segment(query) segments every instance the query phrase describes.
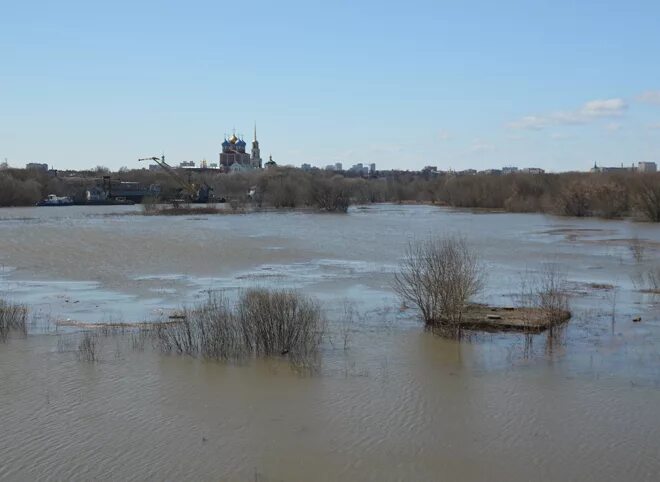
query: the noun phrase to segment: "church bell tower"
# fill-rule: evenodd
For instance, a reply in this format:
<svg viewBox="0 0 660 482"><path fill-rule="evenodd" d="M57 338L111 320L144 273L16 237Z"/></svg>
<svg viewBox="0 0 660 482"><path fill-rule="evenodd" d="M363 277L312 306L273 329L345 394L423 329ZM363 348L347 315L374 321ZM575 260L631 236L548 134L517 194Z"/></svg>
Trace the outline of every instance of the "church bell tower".
<svg viewBox="0 0 660 482"><path fill-rule="evenodd" d="M260 156L260 152L259 143L257 139L256 123L255 122L254 131L254 138L252 143L251 158L251 163L253 167L262 168L262 161Z"/></svg>

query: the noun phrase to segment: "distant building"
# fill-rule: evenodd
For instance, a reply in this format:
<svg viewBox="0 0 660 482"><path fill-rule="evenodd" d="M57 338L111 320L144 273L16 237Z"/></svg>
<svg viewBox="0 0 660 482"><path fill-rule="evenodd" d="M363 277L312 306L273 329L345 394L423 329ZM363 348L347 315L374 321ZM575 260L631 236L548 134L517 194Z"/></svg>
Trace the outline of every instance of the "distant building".
<svg viewBox="0 0 660 482"><path fill-rule="evenodd" d="M44 163L27 163L25 168L28 170L48 171L48 164Z"/></svg>
<svg viewBox="0 0 660 482"><path fill-rule="evenodd" d="M488 169L480 171L479 170L478 174L485 175L501 175L502 173L502 171L498 169Z"/></svg>
<svg viewBox="0 0 660 482"><path fill-rule="evenodd" d="M506 166L501 169L502 174L512 174L518 172L518 167L512 166Z"/></svg>
<svg viewBox="0 0 660 482"><path fill-rule="evenodd" d="M370 171L368 166L364 166L362 163L357 163L350 168L349 171L351 173L357 174L361 176L368 176Z"/></svg>
<svg viewBox="0 0 660 482"><path fill-rule="evenodd" d="M369 166L369 171L370 175L375 175L376 173L376 165L375 163L371 163Z"/></svg>
<svg viewBox="0 0 660 482"><path fill-rule="evenodd" d="M657 172L657 164L654 162L638 162L638 172L643 173L652 173Z"/></svg>
<svg viewBox="0 0 660 482"><path fill-rule="evenodd" d="M342 171L343 170L343 166L341 162L336 162L334 166L334 170L338 172Z"/></svg>
<svg viewBox="0 0 660 482"><path fill-rule="evenodd" d="M256 125L255 124L251 153L246 153L246 142L241 138L237 137L235 132L229 139L225 138L222 144L222 151L219 155L220 166L226 170L234 164L237 163L248 170L262 167L262 161L260 155L260 150L259 143L257 139Z"/></svg>
<svg viewBox="0 0 660 482"><path fill-rule="evenodd" d="M304 163L301 165L301 169L304 171L309 171L313 168L312 167L309 163Z"/></svg>
<svg viewBox="0 0 660 482"><path fill-rule="evenodd" d="M521 169L521 173L522 172L530 174L543 174L545 173L544 169L531 167L532 168L527 168Z"/></svg>
<svg viewBox="0 0 660 482"><path fill-rule="evenodd" d="M162 169L163 168L159 165L157 164L150 164L148 167L150 172L151 171L161 171Z"/></svg>
<svg viewBox="0 0 660 482"><path fill-rule="evenodd" d="M442 174L439 170L438 172L437 166L433 166L429 165L424 167L421 171L422 174L426 176L437 176L441 174Z"/></svg>
<svg viewBox="0 0 660 482"><path fill-rule="evenodd" d="M180 169L181 168L194 168L195 166L195 162L193 161L184 161L179 164Z"/></svg>
<svg viewBox="0 0 660 482"><path fill-rule="evenodd" d="M267 170L269 169L273 169L277 167L277 163L272 159L272 155L269 156L269 161L266 162L264 166Z"/></svg>
<svg viewBox="0 0 660 482"><path fill-rule="evenodd" d="M629 167L625 167L622 162L621 167L602 167L597 165L597 163L594 163L594 167L589 171L595 173L615 173L636 172L638 168L634 166L634 164Z"/></svg>

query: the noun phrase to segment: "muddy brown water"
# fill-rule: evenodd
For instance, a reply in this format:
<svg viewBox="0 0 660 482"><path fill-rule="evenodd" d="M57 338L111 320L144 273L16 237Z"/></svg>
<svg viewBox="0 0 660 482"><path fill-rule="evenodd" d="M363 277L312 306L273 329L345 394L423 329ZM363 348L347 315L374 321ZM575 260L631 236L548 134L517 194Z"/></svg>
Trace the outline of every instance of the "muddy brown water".
<svg viewBox="0 0 660 482"><path fill-rule="evenodd" d="M430 207L385 205L351 209L347 216L300 213L274 213L231 216L146 217L129 215L136 207L0 209L0 294L11 301L29 303L34 321L27 338L14 338L0 347L0 480L658 480L660 473L660 306L658 297L640 292L635 279L659 260L660 226L622 221L578 220L535 215L487 214ZM52 328L57 319L89 323L155 321L180 306L194 303L219 290L230 297L247 286L295 287L320 299L330 320L317 373L295 371L282 359L232 365L161 355L149 347L135 352L123 337L100 337L101 360L94 364L81 362L61 341L76 335L71 327ZM479 301L508 305L519 288L521 272L538 270L544 262L557 263L565 272L571 289L574 317L559 338L483 335L461 343L441 339L423 331L411 310L401 311L391 289L391 276L408 240L436 233L461 233L481 252L489 270L488 288ZM635 237L648 244L642 264L634 260L628 244ZM337 322L346 302L358 313L348 329ZM343 347L343 334L348 332L348 350Z"/></svg>

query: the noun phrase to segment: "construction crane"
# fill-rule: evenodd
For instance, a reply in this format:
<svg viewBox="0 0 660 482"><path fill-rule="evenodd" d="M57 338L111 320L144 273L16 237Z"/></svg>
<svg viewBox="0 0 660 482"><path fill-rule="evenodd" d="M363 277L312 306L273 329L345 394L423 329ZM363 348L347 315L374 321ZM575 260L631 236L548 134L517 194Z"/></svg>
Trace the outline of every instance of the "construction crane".
<svg viewBox="0 0 660 482"><path fill-rule="evenodd" d="M157 157L140 158L138 161L153 161L158 165L177 182L185 193L188 200L195 203L206 203L213 199L213 189L205 183L199 187L190 181L185 179L177 173L175 169L165 162L165 157L163 154L161 158Z"/></svg>

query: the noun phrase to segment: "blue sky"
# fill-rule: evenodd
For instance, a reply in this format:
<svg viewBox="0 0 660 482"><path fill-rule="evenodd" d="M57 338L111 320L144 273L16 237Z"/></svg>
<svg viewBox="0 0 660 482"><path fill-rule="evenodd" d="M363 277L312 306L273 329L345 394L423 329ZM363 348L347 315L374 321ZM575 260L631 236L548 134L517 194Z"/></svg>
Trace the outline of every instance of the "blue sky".
<svg viewBox="0 0 660 482"><path fill-rule="evenodd" d="M376 162L379 168L417 169L431 163L442 169L487 168L505 165L538 166L551 170L588 169L593 162L612 165L660 159L660 1L419 1L263 1L109 2L0 0L0 159L16 166L38 161L65 168L138 166L137 158L164 152L170 161L216 159L224 133L235 128L249 139L256 120L264 158L270 153L280 163Z"/></svg>

